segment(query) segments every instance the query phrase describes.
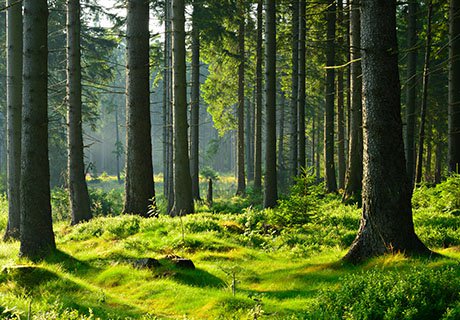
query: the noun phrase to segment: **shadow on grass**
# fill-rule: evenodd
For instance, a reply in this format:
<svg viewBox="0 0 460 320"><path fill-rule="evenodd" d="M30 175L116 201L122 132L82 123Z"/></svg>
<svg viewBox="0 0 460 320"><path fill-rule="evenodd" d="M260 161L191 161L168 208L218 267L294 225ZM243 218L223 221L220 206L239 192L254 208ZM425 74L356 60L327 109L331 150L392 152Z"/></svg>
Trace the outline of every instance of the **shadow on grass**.
<svg viewBox="0 0 460 320"><path fill-rule="evenodd" d="M175 268L176 272L173 277L177 282L187 285L192 286L198 287L221 288L226 287L226 283L221 279L213 275L206 271L200 269L190 270L182 270Z"/></svg>
<svg viewBox="0 0 460 320"><path fill-rule="evenodd" d="M55 250L53 253L46 257L45 262L52 265L58 265L62 267L65 272L71 273L86 274L90 272L96 272L100 270L89 263L88 262L79 260L72 256L60 250Z"/></svg>

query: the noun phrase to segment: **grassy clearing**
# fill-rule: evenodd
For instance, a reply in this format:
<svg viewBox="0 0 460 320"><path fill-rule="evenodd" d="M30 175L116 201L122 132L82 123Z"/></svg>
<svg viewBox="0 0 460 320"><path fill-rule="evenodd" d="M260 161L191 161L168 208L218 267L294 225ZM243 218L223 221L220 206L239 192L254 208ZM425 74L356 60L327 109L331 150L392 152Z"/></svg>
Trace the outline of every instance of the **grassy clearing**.
<svg viewBox="0 0 460 320"><path fill-rule="evenodd" d="M249 207L238 213L229 213L254 200L252 196L233 202L221 202L220 208L176 219L165 217L144 219L134 216L97 217L90 222L71 228L66 221L56 222L55 229L59 252L38 264L17 258L18 243L0 243L0 264L5 269L0 274L0 311L4 319L27 319L29 305L34 319L339 319L460 319L460 243L458 207L451 193L441 186L433 189L423 188L414 194L415 222L418 234L432 248L444 255L441 259L409 259L397 254L375 259L359 267L341 264L340 259L355 236L358 227L360 210L356 207L341 204L338 197L319 195L320 189L309 188L307 192L294 191L292 197L282 200L277 210L260 210ZM172 254L192 259L197 270L179 269L164 257ZM146 257L160 259L162 266L151 270L134 268L133 261ZM6 226L5 198L0 200L0 227ZM452 180L445 184L451 188ZM103 201L113 202L105 196ZM201 211L210 210L203 205Z"/></svg>

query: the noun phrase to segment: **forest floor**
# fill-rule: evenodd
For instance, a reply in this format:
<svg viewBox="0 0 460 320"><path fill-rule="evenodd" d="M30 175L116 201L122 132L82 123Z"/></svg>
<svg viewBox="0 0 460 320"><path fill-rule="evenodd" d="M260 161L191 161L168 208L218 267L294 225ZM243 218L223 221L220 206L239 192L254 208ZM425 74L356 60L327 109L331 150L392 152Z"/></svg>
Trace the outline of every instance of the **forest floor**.
<svg viewBox="0 0 460 320"><path fill-rule="evenodd" d="M121 202L119 198L122 189L112 177L90 182L93 206L100 215L90 222L71 227L68 221L64 191L57 189L53 191L55 230L58 252L38 264L18 258L19 243L0 243L0 319L26 319L30 313L33 319L315 319L460 319L460 178L456 177L434 188L422 187L415 192L413 201L416 232L429 247L442 254L442 258L407 258L398 253L374 259L360 266L346 265L340 260L353 240L359 225L360 210L354 205L342 204L338 195L324 195L321 188L299 183L275 210L261 210L257 205L259 198L251 194L244 198L231 197L233 180L224 177L217 184L217 196L213 207L197 203L198 213L180 218L172 218L162 215L158 218L143 218L117 215ZM178 268L170 259L173 255L193 260L196 270ZM135 267L136 261L142 258L156 258L162 265L149 269ZM4 197L0 202L0 227L4 230L7 210Z"/></svg>

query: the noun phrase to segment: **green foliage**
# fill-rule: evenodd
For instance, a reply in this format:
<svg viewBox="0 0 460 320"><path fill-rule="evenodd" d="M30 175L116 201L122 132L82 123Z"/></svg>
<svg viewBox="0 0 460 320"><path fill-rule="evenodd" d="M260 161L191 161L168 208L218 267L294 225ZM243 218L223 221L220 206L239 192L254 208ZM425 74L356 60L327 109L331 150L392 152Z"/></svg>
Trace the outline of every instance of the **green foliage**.
<svg viewBox="0 0 460 320"><path fill-rule="evenodd" d="M208 166L206 166L200 170L200 174L207 179L211 179L214 180L214 181L219 179L219 173L215 171L215 170Z"/></svg>

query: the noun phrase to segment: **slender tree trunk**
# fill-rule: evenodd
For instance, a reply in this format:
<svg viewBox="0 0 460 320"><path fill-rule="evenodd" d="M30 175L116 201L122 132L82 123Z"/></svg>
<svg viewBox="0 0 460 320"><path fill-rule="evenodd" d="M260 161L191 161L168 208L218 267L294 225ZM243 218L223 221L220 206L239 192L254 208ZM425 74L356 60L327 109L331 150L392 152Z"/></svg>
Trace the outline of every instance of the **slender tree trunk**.
<svg viewBox="0 0 460 320"><path fill-rule="evenodd" d="M151 129L150 113L149 68L149 2L145 0L128 0L127 23L127 83L126 112L127 116L126 131L127 141L125 191L125 200L123 212L131 214L137 214L144 216L149 216L149 205L155 204L152 158Z"/></svg>
<svg viewBox="0 0 460 320"><path fill-rule="evenodd" d="M23 111L22 151L21 156L22 163L21 190L21 215L20 256L32 258L41 258L56 249L52 223L50 196L50 176L48 154L48 128L47 93L48 75L47 71L48 61L47 31L48 9L46 0L24 0L24 36Z"/></svg>
<svg viewBox="0 0 460 320"><path fill-rule="evenodd" d="M121 145L119 130L119 124L118 107L118 103L115 108L115 123L116 143L116 165L117 179L118 183L121 183L120 167Z"/></svg>
<svg viewBox="0 0 460 320"><path fill-rule="evenodd" d="M442 176L442 169L443 155L442 136L438 133L436 146L435 149L435 158L436 156L435 163L435 184L439 184L441 182Z"/></svg>
<svg viewBox="0 0 460 320"><path fill-rule="evenodd" d="M191 164L192 194L194 199L198 200L200 199L199 180L199 124L200 90L200 32L197 21L199 16L199 2L196 0L193 3L192 32L192 78L191 101L191 128L190 133L191 137L190 156Z"/></svg>
<svg viewBox="0 0 460 320"><path fill-rule="evenodd" d="M423 89L420 120L420 127L418 147L417 160L416 170L415 177L415 182L420 183L422 179L423 158L425 134L426 116L427 109L428 87L429 75L430 63L431 41L432 34L431 36L432 7L432 1L430 0L428 6L428 13L427 32L425 54L425 59L423 77Z"/></svg>
<svg viewBox="0 0 460 320"><path fill-rule="evenodd" d="M297 110L298 120L298 170L303 170L306 166L306 148L305 117L306 79L306 0L299 0L299 36L298 47L299 45L298 58L299 62L298 69L299 73L298 74L298 106Z"/></svg>
<svg viewBox="0 0 460 320"><path fill-rule="evenodd" d="M343 111L346 113L345 120L346 129L345 140L345 149L346 169L349 167L347 161L349 158L350 131L351 113L351 67L349 64L346 69L346 85L345 92L347 93L346 100L346 111ZM346 0L346 11L345 15L346 33L346 46L347 54L346 52L347 61L351 61L351 53L350 32L351 4L351 0ZM346 175L346 170L344 174Z"/></svg>
<svg viewBox="0 0 460 320"><path fill-rule="evenodd" d="M292 0L292 68L291 91L291 122L290 145L290 174L292 178L297 176L298 172L298 123L299 119L298 110L298 97L299 89L298 91L299 79L299 0Z"/></svg>
<svg viewBox="0 0 460 320"><path fill-rule="evenodd" d="M407 254L429 254L430 252L415 234L412 216L411 199L412 190L406 171L401 115L396 32L396 0L367 0L361 2L362 33L361 44L363 55L362 64L363 68L364 108L364 157L363 212L358 235L344 259L353 263L357 263L377 255L400 252Z"/></svg>
<svg viewBox="0 0 460 320"><path fill-rule="evenodd" d="M80 0L67 0L67 86L68 120L68 159L69 193L71 208L72 225L92 219L89 195L85 177L85 172L83 142L82 117L82 103L80 33L81 28L80 15Z"/></svg>
<svg viewBox="0 0 460 320"><path fill-rule="evenodd" d="M327 192L336 192L337 188L335 168L334 157L334 122L335 78L335 72L333 67L335 64L335 49L336 17L336 8L335 1L328 1L327 16L327 29L326 66L329 67L326 72L326 105L324 134L325 144L324 148L325 154L325 174L326 188Z"/></svg>
<svg viewBox="0 0 460 320"><path fill-rule="evenodd" d="M431 164L432 162L432 131L431 126L429 126L426 135L426 143L427 149L425 163L424 161L425 167L425 175L424 179L431 184L432 180Z"/></svg>
<svg viewBox="0 0 460 320"><path fill-rule="evenodd" d="M245 80L244 76L245 70L245 17L243 4L242 0L239 0L238 3L240 15L240 18L238 30L238 54L240 59L238 69L238 99L237 116L238 120L237 139L237 188L236 195L244 195L246 191L245 170L245 153L244 128L245 98Z"/></svg>
<svg viewBox="0 0 460 320"><path fill-rule="evenodd" d="M451 172L460 173L460 0L450 0L450 14L449 43L449 87L448 91L449 117L449 133L448 140L449 150L448 155L449 169Z"/></svg>
<svg viewBox="0 0 460 320"><path fill-rule="evenodd" d="M266 167L264 201L264 208L275 207L278 198L277 191L277 179L276 156L276 11L275 0L266 0L266 81Z"/></svg>
<svg viewBox="0 0 460 320"><path fill-rule="evenodd" d="M415 174L415 139L416 103L417 65L417 14L418 6L417 1L410 1L408 7L408 24L407 45L408 49L407 62L406 98L406 147L406 166L409 178L413 185Z"/></svg>
<svg viewBox="0 0 460 320"><path fill-rule="evenodd" d="M318 183L321 179L321 153L320 141L322 141L321 133L324 133L324 130L321 130L322 126L325 124L320 121L324 118L324 117L318 109L317 112L318 110L316 117L317 124L316 129L317 142L316 153L316 165L315 170L316 174L316 180Z"/></svg>
<svg viewBox="0 0 460 320"><path fill-rule="evenodd" d="M260 192L262 187L262 99L263 89L262 85L263 81L262 71L263 53L262 47L263 45L263 0L258 0L257 11L257 34L256 57L256 94L255 117L255 126L254 161L254 189L256 192Z"/></svg>
<svg viewBox="0 0 460 320"><path fill-rule="evenodd" d="M344 70L341 68L339 68L337 74L337 125L338 141L337 145L338 165L338 186L340 189L344 189L345 183L346 163L345 162L345 130L344 97ZM344 26L343 9L343 5L342 0L338 0L338 27L339 25L342 32ZM340 31L337 43L339 48L344 48L344 41L343 37ZM343 64L342 55L340 53L338 60L339 65Z"/></svg>
<svg viewBox="0 0 460 320"><path fill-rule="evenodd" d="M246 150L245 150L247 170L247 176L248 182L254 180L254 129L253 131L254 123L254 109L253 105L248 98L248 106L246 114L247 114L246 119L246 128L245 132L246 138Z"/></svg>
<svg viewBox="0 0 460 320"><path fill-rule="evenodd" d="M348 157L349 155L346 177L345 191L343 197L344 201L354 200L355 201L359 199L362 186L363 164L362 116L362 80L361 57L360 32L361 28L360 17L360 0L352 1L350 15L350 54L352 63L351 66L351 75L350 92L351 96L350 113L350 132Z"/></svg>
<svg viewBox="0 0 460 320"><path fill-rule="evenodd" d="M312 141L311 151L312 159L312 168L315 168L316 164L316 146L317 142L316 129L317 124L316 123L316 113L313 107L312 122L312 127L311 131Z"/></svg>
<svg viewBox="0 0 460 320"><path fill-rule="evenodd" d="M188 151L187 119L186 74L185 47L185 5L184 0L173 0L173 71L174 69L173 78L174 124L174 164L175 168L174 177L174 189L175 201L173 215L180 216L188 214L194 211Z"/></svg>
<svg viewBox="0 0 460 320"><path fill-rule="evenodd" d="M22 106L22 82L23 62L22 58L23 44L22 4L12 0L7 0L6 5L8 7L7 12L7 118L7 153L8 207L8 222L4 238L5 240L12 239L19 239L20 235L20 216L21 212L20 205L21 149L21 128Z"/></svg>
<svg viewBox="0 0 460 320"><path fill-rule="evenodd" d="M284 134L285 118L285 97L284 92L281 94L280 109L279 108L280 116L279 124L278 147L278 181L282 189L285 185L286 176L286 170L284 156L284 138L285 132Z"/></svg>

